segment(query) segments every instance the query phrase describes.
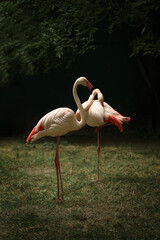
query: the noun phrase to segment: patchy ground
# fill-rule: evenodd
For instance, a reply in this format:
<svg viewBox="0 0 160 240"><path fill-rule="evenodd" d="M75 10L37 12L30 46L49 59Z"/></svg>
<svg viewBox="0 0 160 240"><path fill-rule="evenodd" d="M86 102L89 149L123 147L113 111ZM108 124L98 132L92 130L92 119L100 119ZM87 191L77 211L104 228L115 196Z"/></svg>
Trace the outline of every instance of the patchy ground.
<svg viewBox="0 0 160 240"><path fill-rule="evenodd" d="M24 139L0 139L0 238L9 240L12 239L77 239L141 239L160 239L160 144L157 140L151 141L137 138L117 137L107 138L101 137L101 141L102 145L100 153L100 180L96 182L96 137L92 138L74 137L65 137L60 139L60 159L61 165L65 199L64 203L57 202L56 197L57 192L56 187L56 175L54 163L54 156L56 145L54 139L44 139L26 147Z"/></svg>

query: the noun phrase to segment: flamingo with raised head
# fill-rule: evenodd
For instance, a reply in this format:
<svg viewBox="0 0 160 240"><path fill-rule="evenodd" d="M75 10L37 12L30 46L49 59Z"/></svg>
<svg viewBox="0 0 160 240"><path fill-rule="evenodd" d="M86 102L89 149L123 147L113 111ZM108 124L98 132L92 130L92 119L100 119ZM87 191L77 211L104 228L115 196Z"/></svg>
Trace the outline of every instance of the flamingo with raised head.
<svg viewBox="0 0 160 240"><path fill-rule="evenodd" d="M77 89L78 85L82 85L89 88L90 91L93 87L92 84L84 77L79 77L75 82L73 86L73 96L77 106L81 115L81 119L82 120L78 121L74 112L69 108L64 107L58 108L48 113L43 117L41 118L37 124L33 129L29 135L26 141L27 145L31 139L31 143L45 136L57 137L57 144L55 157L55 161L57 180L57 198L59 201L59 194L60 190L59 186L59 182L60 180L61 192L61 198L62 202L64 200L63 193L63 189L61 173L59 158L59 137L71 131L75 131L78 130L83 127L86 123L86 114L84 110L77 94Z"/></svg>
<svg viewBox="0 0 160 240"><path fill-rule="evenodd" d="M97 133L97 180L99 180L99 156L100 148L99 133L99 129L104 126L106 126L112 124L116 125L119 129L121 133L123 131L122 124L123 122L127 122L127 123L131 120L130 117L125 117L123 116L115 110L108 104L105 101L104 103L104 99L103 95L99 89L95 89L89 97L87 101L82 104L83 107L87 115L86 120L87 125L91 126L92 127L97 127L96 131ZM81 118L81 116L79 110L77 110L76 115L77 119L80 120ZM94 100L94 99L96 95L98 96L98 100Z"/></svg>

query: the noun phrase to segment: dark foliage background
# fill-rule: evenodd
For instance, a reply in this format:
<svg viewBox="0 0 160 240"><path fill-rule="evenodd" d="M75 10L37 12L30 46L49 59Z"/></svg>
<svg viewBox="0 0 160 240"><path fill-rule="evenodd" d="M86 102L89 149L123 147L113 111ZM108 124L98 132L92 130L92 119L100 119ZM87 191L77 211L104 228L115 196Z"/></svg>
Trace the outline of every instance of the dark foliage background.
<svg viewBox="0 0 160 240"><path fill-rule="evenodd" d="M45 2L40 0L34 1L29 0L3 1L0 2L0 28L1 32L0 41L0 109L2 116L0 120L1 127L1 134L6 135L22 133L27 131L33 127L38 119L44 114L54 108L61 106L67 106L77 110L72 97L72 85L76 78L80 76L85 76L93 83L94 87L99 87L102 91L106 101L123 114L132 116L132 122L127 129L137 131L144 134L159 136L160 122L159 124L160 110L160 85L159 81L160 75L159 69L160 57L159 59L160 48L159 11L160 1L156 0L108 1L84 1L80 0L76 1L56 1L46 0ZM79 88L79 95L82 101L86 100L89 94L87 90Z"/></svg>

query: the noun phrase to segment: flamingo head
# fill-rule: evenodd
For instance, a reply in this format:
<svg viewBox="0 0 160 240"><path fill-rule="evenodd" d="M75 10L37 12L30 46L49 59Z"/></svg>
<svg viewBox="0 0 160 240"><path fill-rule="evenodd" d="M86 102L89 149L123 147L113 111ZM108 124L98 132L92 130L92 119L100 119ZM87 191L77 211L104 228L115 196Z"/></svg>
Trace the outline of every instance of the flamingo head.
<svg viewBox="0 0 160 240"><path fill-rule="evenodd" d="M86 87L89 87L87 88L91 91L93 87L93 86L85 77L81 77L76 80L82 85Z"/></svg>

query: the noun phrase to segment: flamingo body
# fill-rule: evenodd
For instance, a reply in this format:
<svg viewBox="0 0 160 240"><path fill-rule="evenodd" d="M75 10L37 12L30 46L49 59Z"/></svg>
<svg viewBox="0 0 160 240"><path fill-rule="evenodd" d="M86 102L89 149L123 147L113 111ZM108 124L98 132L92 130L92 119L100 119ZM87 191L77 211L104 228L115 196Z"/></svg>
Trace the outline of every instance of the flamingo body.
<svg viewBox="0 0 160 240"><path fill-rule="evenodd" d="M57 198L59 201L59 181L60 179L61 193L61 198L63 201L63 189L61 173L60 167L59 156L59 137L63 135L64 135L70 131L74 131L78 130L83 127L86 123L86 115L83 108L81 103L77 94L77 89L78 85L82 85L89 88L89 90L91 90L93 86L92 85L86 78L82 77L79 77L75 82L73 88L73 96L81 115L81 119L82 120L78 121L75 114L70 108L64 107L58 108L48 113L43 117L41 118L37 124L33 129L29 135L26 141L27 145L31 139L31 143L45 136L57 137L57 145L56 149L55 160L57 179Z"/></svg>
<svg viewBox="0 0 160 240"><path fill-rule="evenodd" d="M98 100L94 100L92 104L87 113L86 120L87 125L88 125L92 127L96 127L100 126L104 124L105 111L104 107L100 104ZM83 107L83 104L82 105Z"/></svg>
<svg viewBox="0 0 160 240"><path fill-rule="evenodd" d="M130 117L125 117L111 107L108 103L101 101L101 99L95 100L94 99L94 98L96 94L100 94L103 96L100 91L99 89L95 89L87 101L82 104L83 107L86 113L86 124L92 127L99 127L106 126L112 124L116 125L122 133L123 129L122 126L123 122L128 122L130 121ZM77 119L81 119L79 110L77 110L76 115Z"/></svg>
<svg viewBox="0 0 160 240"><path fill-rule="evenodd" d="M123 130L122 126L123 122L128 122L130 121L130 117L125 117L123 116L115 110L108 104L105 102L104 101L103 95L99 89L95 89L92 93L87 101L82 104L87 116L86 117L86 124L92 127L97 127L97 180L99 180L99 156L100 148L99 133L99 129L104 126L106 126L112 124L116 125L119 129L121 133ZM77 110L76 115L77 119L79 119L81 118L79 110ZM98 100L94 100L94 98L97 94L98 96Z"/></svg>
<svg viewBox="0 0 160 240"><path fill-rule="evenodd" d="M54 110L48 113L43 117L42 117L34 128L32 133L27 139L27 144L31 138L31 143L45 136L49 136L54 137L61 136L66 134L70 131L75 131L81 128L83 126L79 126L75 117L75 113L70 109L65 107L63 107Z"/></svg>

